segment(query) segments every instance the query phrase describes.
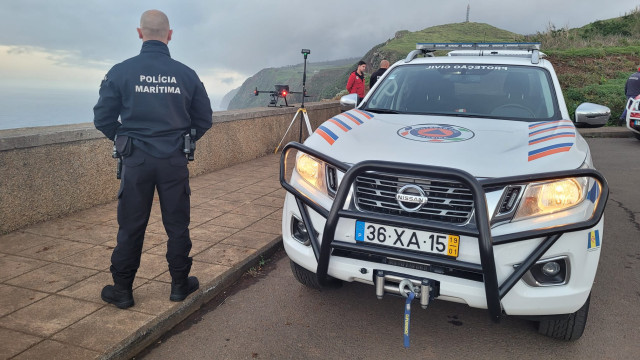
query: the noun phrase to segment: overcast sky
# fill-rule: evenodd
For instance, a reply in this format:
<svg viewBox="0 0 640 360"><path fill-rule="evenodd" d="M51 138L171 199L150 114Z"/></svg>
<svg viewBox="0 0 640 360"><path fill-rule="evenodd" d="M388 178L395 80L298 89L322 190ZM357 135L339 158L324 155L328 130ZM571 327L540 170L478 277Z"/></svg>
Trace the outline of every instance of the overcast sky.
<svg viewBox="0 0 640 360"><path fill-rule="evenodd" d="M632 0L547 0L525 1L501 0L433 0L349 1L327 0L314 1L242 0L231 1L159 0L155 1L141 0L1 0L0 9L0 87L70 88L96 91L100 80L112 65L138 53L141 45L136 32L142 11L155 8L163 11L168 15L174 34L169 46L173 57L196 70L204 82L214 103L230 90L241 85L245 79L265 67L278 67L302 62L301 48L312 49L308 60L313 62L363 56L371 47L393 37L397 30L417 31L432 26L465 21L467 4L471 6L470 21L488 24L520 34L530 34L546 30L550 22L557 27L579 27L594 21L620 16L633 10L640 4Z"/></svg>

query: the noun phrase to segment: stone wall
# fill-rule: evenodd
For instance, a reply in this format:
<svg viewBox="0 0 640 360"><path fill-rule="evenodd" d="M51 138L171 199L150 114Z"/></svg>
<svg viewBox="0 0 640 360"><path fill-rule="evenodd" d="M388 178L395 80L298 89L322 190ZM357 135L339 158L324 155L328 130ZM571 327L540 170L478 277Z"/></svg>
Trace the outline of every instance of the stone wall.
<svg viewBox="0 0 640 360"><path fill-rule="evenodd" d="M115 200L119 182L115 177L115 160L111 157L112 143L93 127L92 123L83 124L4 130L0 130L0 235L34 223L55 218ZM261 108L220 112L214 112L212 129L197 143L196 160L189 165L191 176L203 174L273 153L295 116L297 108ZM305 104L313 128L340 112L338 101ZM300 118L299 114L282 145L298 139Z"/></svg>

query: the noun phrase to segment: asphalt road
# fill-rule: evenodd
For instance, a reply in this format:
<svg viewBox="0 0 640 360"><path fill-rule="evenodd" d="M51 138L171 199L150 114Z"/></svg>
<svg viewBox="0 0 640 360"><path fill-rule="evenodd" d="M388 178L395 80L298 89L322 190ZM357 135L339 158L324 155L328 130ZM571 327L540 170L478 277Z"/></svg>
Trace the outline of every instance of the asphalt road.
<svg viewBox="0 0 640 360"><path fill-rule="evenodd" d="M498 325L491 322L486 311L443 301L434 301L425 312L414 302L411 318L411 348L405 349L402 342L403 299L387 296L381 300L376 299L373 287L356 283L345 284L342 288L320 292L305 288L294 280L289 268L289 261L283 251L278 252L256 277L247 276L221 298L208 304L138 357L148 359L431 359L640 359L640 192L637 187L640 180L640 142L634 138L601 138L589 140L595 164L608 180L611 190L605 214L605 226L599 271L593 288L589 318L583 338L574 342L557 341L537 334L536 323L507 316Z"/></svg>

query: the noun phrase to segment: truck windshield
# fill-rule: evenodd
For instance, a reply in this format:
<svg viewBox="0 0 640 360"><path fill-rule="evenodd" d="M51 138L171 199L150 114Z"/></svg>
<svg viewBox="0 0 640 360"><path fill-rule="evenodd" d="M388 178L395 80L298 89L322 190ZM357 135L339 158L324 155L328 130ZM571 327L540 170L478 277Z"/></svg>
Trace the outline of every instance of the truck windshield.
<svg viewBox="0 0 640 360"><path fill-rule="evenodd" d="M439 114L478 117L500 118L525 121L556 120L561 118L551 77L545 69L532 66L497 65L483 64L442 64L421 64L398 66L385 76L365 105L365 110L417 114Z"/></svg>

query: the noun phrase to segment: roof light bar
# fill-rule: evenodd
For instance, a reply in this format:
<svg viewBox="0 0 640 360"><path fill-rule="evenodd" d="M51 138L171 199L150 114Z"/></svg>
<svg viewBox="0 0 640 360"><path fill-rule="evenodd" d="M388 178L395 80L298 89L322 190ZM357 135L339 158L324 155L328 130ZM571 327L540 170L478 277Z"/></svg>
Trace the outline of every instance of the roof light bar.
<svg viewBox="0 0 640 360"><path fill-rule="evenodd" d="M416 49L425 51L448 50L540 50L540 43L416 43Z"/></svg>

